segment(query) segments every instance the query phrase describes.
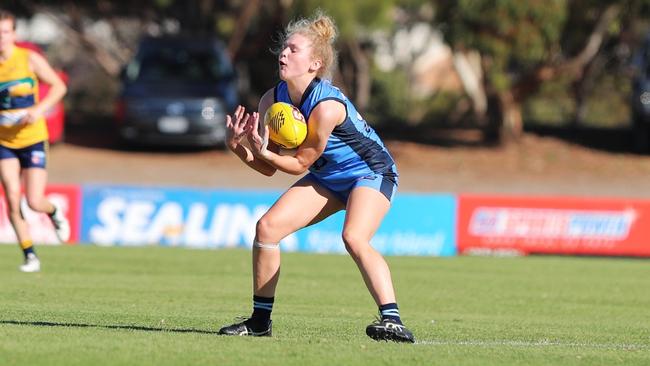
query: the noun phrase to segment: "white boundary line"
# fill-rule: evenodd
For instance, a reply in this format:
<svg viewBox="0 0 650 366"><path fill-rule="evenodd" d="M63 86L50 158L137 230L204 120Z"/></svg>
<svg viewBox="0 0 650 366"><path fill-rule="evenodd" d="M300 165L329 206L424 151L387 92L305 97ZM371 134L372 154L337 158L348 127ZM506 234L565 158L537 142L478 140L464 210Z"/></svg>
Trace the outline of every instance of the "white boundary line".
<svg viewBox="0 0 650 366"><path fill-rule="evenodd" d="M650 345L642 344L628 344L606 343L589 343L567 342L545 340L535 341L498 340L491 341L469 340L447 341L425 340L417 340L415 344L420 345L447 346L466 346L489 347L501 347L505 346L514 347L560 347L583 348L608 349L641 350L650 349Z"/></svg>

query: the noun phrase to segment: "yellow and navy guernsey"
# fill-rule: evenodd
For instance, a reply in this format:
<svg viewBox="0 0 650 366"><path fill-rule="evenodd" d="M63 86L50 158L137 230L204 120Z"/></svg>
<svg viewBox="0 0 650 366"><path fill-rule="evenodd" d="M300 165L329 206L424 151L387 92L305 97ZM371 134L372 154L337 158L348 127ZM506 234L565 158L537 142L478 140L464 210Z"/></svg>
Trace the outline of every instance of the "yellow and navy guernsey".
<svg viewBox="0 0 650 366"><path fill-rule="evenodd" d="M38 84L36 76L29 66L29 54L30 50L15 46L10 57L4 61L0 61L0 145L15 149L26 147L49 139L45 119L41 116L36 122L29 124L17 124L25 114L25 109L38 103Z"/></svg>

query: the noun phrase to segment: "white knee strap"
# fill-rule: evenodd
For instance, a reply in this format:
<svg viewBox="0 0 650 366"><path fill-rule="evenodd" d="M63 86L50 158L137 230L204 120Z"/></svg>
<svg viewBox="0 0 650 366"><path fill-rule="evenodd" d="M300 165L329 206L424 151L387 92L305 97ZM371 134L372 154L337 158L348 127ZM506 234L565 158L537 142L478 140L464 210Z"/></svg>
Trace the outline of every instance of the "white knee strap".
<svg viewBox="0 0 650 366"><path fill-rule="evenodd" d="M267 249L272 250L279 249L279 244L277 243L262 243L254 239L253 246L262 249Z"/></svg>

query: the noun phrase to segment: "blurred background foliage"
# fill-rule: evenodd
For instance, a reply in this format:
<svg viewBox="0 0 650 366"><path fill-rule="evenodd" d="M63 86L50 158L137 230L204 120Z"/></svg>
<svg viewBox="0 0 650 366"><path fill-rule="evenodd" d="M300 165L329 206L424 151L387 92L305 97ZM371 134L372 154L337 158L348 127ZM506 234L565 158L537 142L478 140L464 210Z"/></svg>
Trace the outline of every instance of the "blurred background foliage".
<svg viewBox="0 0 650 366"><path fill-rule="evenodd" d="M614 128L627 126L631 120L629 109L631 62L635 49L649 31L650 0L556 0L534 1L500 0L354 0L213 0L71 1L7 0L1 6L15 12L21 19L22 35L44 46L52 63L70 74L70 91L66 101L71 123L86 124L110 119L113 112L112 102L119 87L119 72L132 56L140 36L167 33L211 33L223 38L237 67L243 105L255 107L260 95L277 81L277 64L270 50L286 23L292 19L312 15L319 7L335 19L340 30L338 68L333 78L375 125L396 131L405 126L426 129L479 127L486 139L501 141L518 136L526 125ZM34 26L40 18L56 24L56 37L38 37Z"/></svg>

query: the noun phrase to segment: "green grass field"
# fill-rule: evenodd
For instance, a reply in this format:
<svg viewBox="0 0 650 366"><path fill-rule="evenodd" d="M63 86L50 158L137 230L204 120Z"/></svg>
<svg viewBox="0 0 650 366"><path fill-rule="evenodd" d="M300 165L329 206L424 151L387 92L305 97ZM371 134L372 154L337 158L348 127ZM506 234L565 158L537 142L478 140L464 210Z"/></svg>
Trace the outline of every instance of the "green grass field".
<svg viewBox="0 0 650 366"><path fill-rule="evenodd" d="M274 310L274 334L273 338L223 337L215 334L220 326L233 321L236 316L251 314L250 252L242 250L192 250L176 248L105 248L93 246L38 247L44 270L38 274L22 274L16 269L22 259L17 246L1 245L0 256L0 365L320 365L650 365L650 262L646 260L598 258L540 257L506 258L472 257L444 258L418 257L387 257L392 270L402 316L419 341L415 344L396 344L373 341L365 335L365 326L371 322L377 311L352 260L348 256L283 253L283 267Z"/></svg>

